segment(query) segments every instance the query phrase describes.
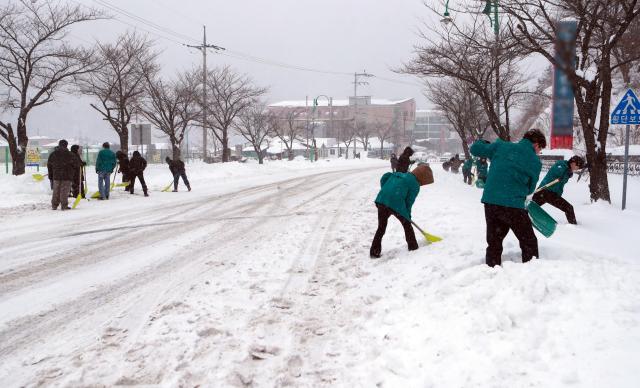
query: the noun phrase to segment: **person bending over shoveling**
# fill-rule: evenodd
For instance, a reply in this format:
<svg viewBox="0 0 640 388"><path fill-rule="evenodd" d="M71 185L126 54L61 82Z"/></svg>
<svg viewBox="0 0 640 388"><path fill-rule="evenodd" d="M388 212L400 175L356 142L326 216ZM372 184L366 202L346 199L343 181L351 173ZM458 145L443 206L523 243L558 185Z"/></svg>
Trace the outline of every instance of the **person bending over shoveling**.
<svg viewBox="0 0 640 388"><path fill-rule="evenodd" d="M411 222L411 212L412 206L420 190L420 186L430 184L434 182L432 170L427 164L420 164L410 173L405 173L397 172L393 173L387 172L381 178L380 182L381 188L375 200L375 204L378 210L378 227L371 245L370 252L370 258L381 258L381 242L386 230L388 220L391 215L395 216L399 220L403 227L407 244L410 251L418 249L418 246L413 228Z"/></svg>
<svg viewBox="0 0 640 388"><path fill-rule="evenodd" d="M566 216L567 220L570 224L577 224L573 207L569 202L562 198L563 190L564 186L572 176L575 171L583 168L585 163L583 158L576 155L571 158L567 161L563 160L557 161L546 174L540 185L540 187L550 184L549 186L539 191L531 199L539 205L548 203L564 212Z"/></svg>
<svg viewBox="0 0 640 388"><path fill-rule="evenodd" d="M546 140L544 135L540 130L532 129L525 133L522 139L518 143L514 143L498 140L492 143L482 140L476 141L470 148L471 154L478 157L491 159L491 163L481 201L484 205L485 212L487 245L486 252L486 264L490 266L501 265L501 257L503 250L503 240L511 229L519 241L522 252L522 263L529 262L534 256L538 257L538 246L537 239L534 233L532 223L525 206L525 198L534 192L541 169L541 163L538 155L542 149L546 147Z"/></svg>

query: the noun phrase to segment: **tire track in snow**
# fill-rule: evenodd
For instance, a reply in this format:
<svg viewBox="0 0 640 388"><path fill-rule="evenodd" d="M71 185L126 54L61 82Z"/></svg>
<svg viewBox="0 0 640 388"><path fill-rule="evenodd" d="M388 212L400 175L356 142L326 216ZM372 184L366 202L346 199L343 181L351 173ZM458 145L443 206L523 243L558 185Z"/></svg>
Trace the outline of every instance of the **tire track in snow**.
<svg viewBox="0 0 640 388"><path fill-rule="evenodd" d="M178 261L174 260L173 265L165 263L160 267L148 270L141 273L134 273L118 282L90 293L81 295L78 299L70 301L66 304L55 306L55 309L42 317L38 316L26 317L19 321L12 322L12 330L0 333L3 344L12 343L9 347L2 348L0 355L5 356L22 347L35 343L39 340L39 335L51 333L68 323L69 317L81 317L91 311L106 305L115 304L120 296L130 293L137 288L141 288L159 276L181 268L182 261L193 258L191 252ZM311 185L316 181L320 181L333 174L344 174L344 172L334 172L301 178L297 178L257 188L250 190L260 192L268 188L286 187L289 182L293 184L292 188ZM262 206L259 204L254 207L248 206L244 211L258 210ZM192 228L179 231L184 234L203 225L196 225ZM296 208L301 208L307 205L313 198L299 204ZM261 220L257 220L253 226L265 223ZM223 230L228 225L224 223L218 228ZM275 193L267 192L263 195L269 197ZM221 213L216 216L221 217L226 214ZM214 242L219 245L220 240ZM206 251L206 244L202 250ZM233 193L236 197L238 193Z"/></svg>

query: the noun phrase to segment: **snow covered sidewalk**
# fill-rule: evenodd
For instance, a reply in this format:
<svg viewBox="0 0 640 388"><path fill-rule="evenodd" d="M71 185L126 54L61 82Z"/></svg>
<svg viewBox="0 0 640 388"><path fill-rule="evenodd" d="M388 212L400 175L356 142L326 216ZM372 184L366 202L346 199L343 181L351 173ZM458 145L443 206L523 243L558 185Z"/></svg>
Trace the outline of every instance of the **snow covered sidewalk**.
<svg viewBox="0 0 640 388"><path fill-rule="evenodd" d="M635 239L640 212L640 182L634 177L630 182L629 209L622 213L616 204L589 203L585 182L567 184L567 198L575 205L579 226L567 225L562 215L550 210L560 224L552 239L538 238L542 258L522 266L517 241L508 235L501 269L484 266L484 216L478 189L464 185L461 175L451 175L434 165L436 184L423 188L414 206L414 220L428 231L443 237L444 241L407 253L401 225L391 219L380 259L370 260L367 253L377 222L373 202L386 162L352 161L341 166L318 163L309 170L284 171L275 167L235 167L227 180L213 179L224 172L194 168L190 178L199 191L142 197L120 195L108 203L91 202L81 211L65 213L39 210L5 216L14 226L0 237L0 380L8 386L156 385L161 386L312 386L503 387L526 386L635 387L640 346L640 271ZM611 176L613 197L618 199L619 177Z"/></svg>

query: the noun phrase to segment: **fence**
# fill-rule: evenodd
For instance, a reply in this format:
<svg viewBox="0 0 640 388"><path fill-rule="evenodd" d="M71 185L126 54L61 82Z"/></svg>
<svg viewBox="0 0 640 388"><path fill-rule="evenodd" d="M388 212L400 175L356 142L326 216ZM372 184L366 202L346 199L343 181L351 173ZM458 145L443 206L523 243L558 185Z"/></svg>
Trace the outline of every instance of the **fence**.
<svg viewBox="0 0 640 388"><path fill-rule="evenodd" d="M37 148L29 148L25 162L27 172L38 172L42 169L46 169L47 160L54 147L39 147ZM160 164L165 163L166 156L173 158L172 149L164 149L146 150L141 152L149 164ZM0 148L0 173L12 174L12 162L8 147L4 146ZM97 155L100 150L99 148L87 146L81 146L82 158L89 166L95 165ZM182 159L185 163L189 163L195 160L199 160L200 155L193 154L189 155L182 154Z"/></svg>
<svg viewBox="0 0 640 388"><path fill-rule="evenodd" d="M608 173L617 174L624 174L624 156L614 155L607 156L607 169ZM640 176L640 155L630 155L628 165L628 175L636 176ZM541 160L544 170L548 170L557 160L563 160L563 156L545 156L541 157Z"/></svg>

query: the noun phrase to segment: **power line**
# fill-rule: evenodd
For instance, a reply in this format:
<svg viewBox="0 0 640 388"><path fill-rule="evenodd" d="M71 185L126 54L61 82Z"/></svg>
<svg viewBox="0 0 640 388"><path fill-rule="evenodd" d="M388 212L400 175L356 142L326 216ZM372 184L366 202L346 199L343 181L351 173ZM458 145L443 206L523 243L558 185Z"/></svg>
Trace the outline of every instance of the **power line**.
<svg viewBox="0 0 640 388"><path fill-rule="evenodd" d="M168 37L157 32L146 29L123 20L119 18L114 18L122 23L177 44L183 45L183 43L173 38L185 40L199 44L199 41L187 35L180 33L158 24L150 20L112 4L105 0L92 0L96 3L112 11L141 23L171 37ZM354 73L320 69L299 65L291 64L266 58L256 56L235 50L226 50L226 52L222 53L216 51L217 54L232 58L250 62L293 70L332 75L345 76L352 76ZM423 86L415 83L392 79L384 77L376 76L377 79L388 82L423 88ZM186 19L184 14L179 13L180 16ZM75 0L70 0L82 5L84 5Z"/></svg>
<svg viewBox="0 0 640 388"><path fill-rule="evenodd" d="M198 41L192 37L172 30L166 27L159 25L154 22L142 17L135 14L131 12L116 6L110 3L105 0L92 0L96 3L113 11L137 21L157 30L177 38L194 42Z"/></svg>

